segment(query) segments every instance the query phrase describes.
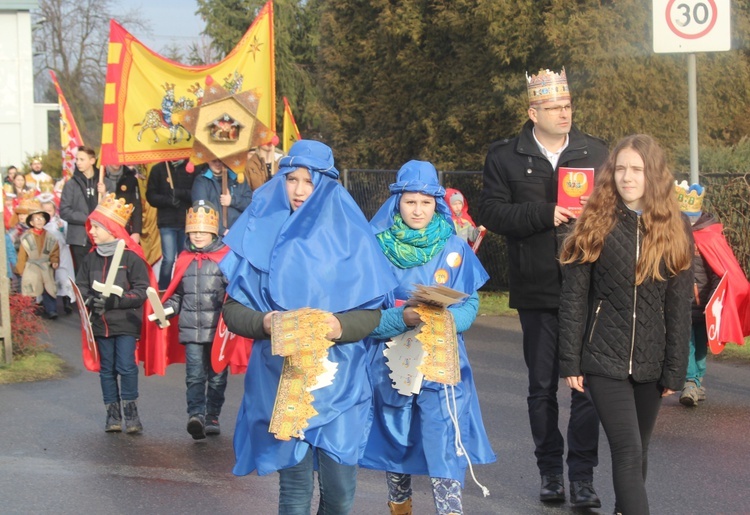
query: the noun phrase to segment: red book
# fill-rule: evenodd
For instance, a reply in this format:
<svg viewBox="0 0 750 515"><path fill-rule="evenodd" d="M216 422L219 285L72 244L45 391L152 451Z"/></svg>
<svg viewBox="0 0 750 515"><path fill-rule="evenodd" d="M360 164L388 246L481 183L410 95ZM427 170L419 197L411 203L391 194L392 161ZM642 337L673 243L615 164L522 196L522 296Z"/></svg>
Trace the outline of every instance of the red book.
<svg viewBox="0 0 750 515"><path fill-rule="evenodd" d="M584 207L580 203L580 197L585 195L587 196L592 193L594 186L594 168L580 168L560 167L558 173L558 194L557 205L570 210L578 217Z"/></svg>

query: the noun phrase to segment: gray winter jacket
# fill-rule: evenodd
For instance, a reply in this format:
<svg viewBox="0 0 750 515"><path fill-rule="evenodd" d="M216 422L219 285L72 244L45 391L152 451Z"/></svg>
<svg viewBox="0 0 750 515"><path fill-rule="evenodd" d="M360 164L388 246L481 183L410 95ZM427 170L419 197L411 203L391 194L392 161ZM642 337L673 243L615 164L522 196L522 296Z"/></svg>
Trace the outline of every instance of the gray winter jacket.
<svg viewBox="0 0 750 515"><path fill-rule="evenodd" d="M201 344L210 345L213 341L215 332L221 312L225 296L227 281L216 262L210 259L199 259L192 260L188 266L179 284L174 292L164 304L165 309L171 306L179 317L179 341L183 344ZM215 252L223 248L224 244L218 239L202 249L195 249L188 240L185 252L198 255Z"/></svg>
<svg viewBox="0 0 750 515"><path fill-rule="evenodd" d="M68 223L66 241L69 245L90 246L90 241L85 228L86 221L90 213L94 211L98 203L97 182L96 175L88 180L81 171L76 170L73 176L63 187L60 204L60 217Z"/></svg>

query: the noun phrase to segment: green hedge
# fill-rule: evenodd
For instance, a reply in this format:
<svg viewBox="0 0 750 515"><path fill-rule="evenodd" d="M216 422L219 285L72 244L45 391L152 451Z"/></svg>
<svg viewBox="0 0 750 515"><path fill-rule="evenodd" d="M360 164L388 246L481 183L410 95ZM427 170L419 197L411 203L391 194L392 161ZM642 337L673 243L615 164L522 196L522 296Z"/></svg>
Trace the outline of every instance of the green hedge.
<svg viewBox="0 0 750 515"><path fill-rule="evenodd" d="M750 174L717 173L701 175L701 181L707 188L704 210L714 213L723 224L725 234L747 276L750 276ZM367 217L371 218L380 206L389 197L388 185L395 181L396 170L345 170L343 174L344 183ZM490 291L508 289L508 265L505 239L489 232L478 251L478 257L491 277L483 289ZM456 188L464 194L469 206L469 213L478 224L478 206L482 184L482 172L455 171L453 172L440 172L441 183L446 187ZM677 173L676 177L679 181L689 178L687 174Z"/></svg>

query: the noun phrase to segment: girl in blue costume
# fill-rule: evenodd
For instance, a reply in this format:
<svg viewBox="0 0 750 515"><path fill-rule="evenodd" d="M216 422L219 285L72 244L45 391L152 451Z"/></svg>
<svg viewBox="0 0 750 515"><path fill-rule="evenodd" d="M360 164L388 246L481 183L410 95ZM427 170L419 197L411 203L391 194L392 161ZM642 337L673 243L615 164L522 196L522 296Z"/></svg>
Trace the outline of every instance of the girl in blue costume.
<svg viewBox="0 0 750 515"><path fill-rule="evenodd" d="M371 336L378 341L370 347L370 374L374 389L374 420L361 466L386 471L391 514L411 514L411 474L430 475L438 515L462 513L461 488L467 466L495 461L483 424L472 373L462 335L475 319L479 304L477 290L488 280L488 275L468 245L455 234L449 208L444 200L445 190L439 183L434 166L428 162L410 161L399 170L395 183L390 186L391 196L372 219L371 224L383 252L389 259L399 282L398 287L387 297L379 326ZM455 322L459 346L460 382L454 386L448 386L424 380L418 395L404 396L393 387L384 352L387 340L413 329L420 321L413 307L395 306L409 298L415 284L431 285L441 284L470 295L466 300L449 308Z"/></svg>
<svg viewBox="0 0 750 515"><path fill-rule="evenodd" d="M368 430L372 394L366 371L367 355L363 339L377 326L384 297L397 284L362 213L352 198L337 181L338 175L330 148L319 142L302 140L295 143L287 156L281 159L278 173L255 192L252 203L231 228L224 241L231 250L220 266L229 280L228 298L223 311L228 328L235 333L255 339L245 381L245 393L238 416L234 439L236 459L234 474L245 475L255 470L261 475L280 471L279 514L309 514L313 489L313 470L317 468L321 494L318 514L347 514L353 503L357 472L356 464L364 449ZM269 337L272 312L295 310L306 306L337 314L328 318L330 330L327 337L339 343L354 342L329 347L328 359L339 365L332 385L315 390L313 406L318 414L310 418L303 439L278 440L269 430L284 358L272 355Z"/></svg>

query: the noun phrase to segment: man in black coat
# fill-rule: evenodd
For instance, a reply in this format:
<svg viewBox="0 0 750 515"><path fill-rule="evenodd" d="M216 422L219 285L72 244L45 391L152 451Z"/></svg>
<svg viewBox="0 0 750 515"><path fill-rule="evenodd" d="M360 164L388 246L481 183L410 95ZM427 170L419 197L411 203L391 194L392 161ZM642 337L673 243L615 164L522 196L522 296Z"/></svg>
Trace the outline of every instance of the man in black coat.
<svg viewBox="0 0 750 515"><path fill-rule="evenodd" d="M528 407L536 458L542 481L540 499L545 502L563 502L565 498L563 467L564 439L558 427L558 411L557 392L559 380L558 344L558 311L561 281L561 274L557 258L557 238L566 231L566 224L575 216L569 209L557 205L558 167L597 168L606 160L608 152L605 142L581 132L572 126L572 105L564 68L560 74L543 70L527 79L530 106L528 112L529 118L518 137L492 142L485 163L480 208L480 221L488 229L506 237L509 263L510 306L518 310L523 332L524 355L529 377ZM568 475L570 482L570 501L573 508L600 507L601 503L593 487L593 469L597 464L599 421L589 395L573 391L568 430Z"/></svg>
<svg viewBox="0 0 750 515"><path fill-rule="evenodd" d="M169 284L172 276L172 270L177 256L184 248L186 238L185 227L187 210L192 206L191 190L196 173L190 173L186 170L187 160L156 163L150 171L147 185L146 198L150 205L157 209L157 225L161 236L162 258L159 276L159 290L165 290Z"/></svg>

